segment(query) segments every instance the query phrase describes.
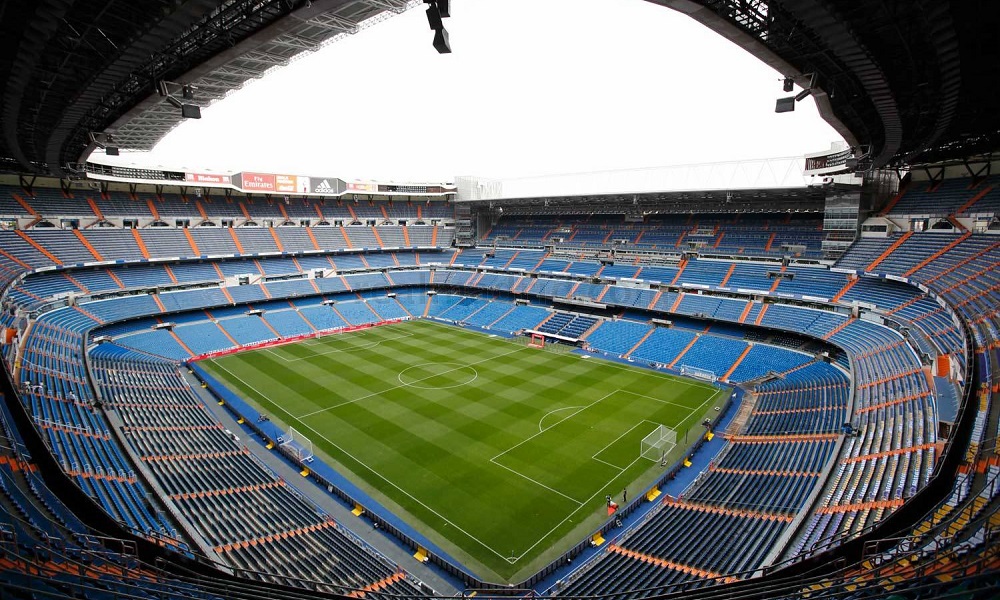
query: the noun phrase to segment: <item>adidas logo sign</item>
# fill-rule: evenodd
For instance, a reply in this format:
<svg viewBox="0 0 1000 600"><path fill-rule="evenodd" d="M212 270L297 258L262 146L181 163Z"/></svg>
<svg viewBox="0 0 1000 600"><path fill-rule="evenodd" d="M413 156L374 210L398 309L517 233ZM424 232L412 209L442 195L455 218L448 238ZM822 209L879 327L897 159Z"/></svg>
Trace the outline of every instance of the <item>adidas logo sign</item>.
<svg viewBox="0 0 1000 600"><path fill-rule="evenodd" d="M320 193L326 192L331 193L335 191L328 181L324 179L315 189L315 192Z"/></svg>

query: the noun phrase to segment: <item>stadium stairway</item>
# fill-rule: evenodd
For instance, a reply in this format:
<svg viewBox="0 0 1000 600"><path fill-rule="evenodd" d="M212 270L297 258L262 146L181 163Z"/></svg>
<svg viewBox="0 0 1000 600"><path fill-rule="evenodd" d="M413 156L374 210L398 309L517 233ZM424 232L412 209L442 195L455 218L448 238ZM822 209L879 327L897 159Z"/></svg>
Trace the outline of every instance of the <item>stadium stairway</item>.
<svg viewBox="0 0 1000 600"><path fill-rule="evenodd" d="M835 329L830 332L830 337L839 336L847 337L849 332L848 327L850 321L846 321L842 326ZM876 403L867 405L872 407L871 412L878 412L890 406L888 405L876 402ZM903 379L900 377L894 377L892 380ZM852 503L855 505L863 504L858 502ZM843 506L850 506L853 504L847 504ZM827 511L830 512L842 512L838 510L839 511ZM854 461L857 462L865 462L863 461Z"/></svg>
<svg viewBox="0 0 1000 600"><path fill-rule="evenodd" d="M406 565L408 570L439 593L447 595L458 595L461 591L452 579L444 577L434 569L414 562L410 550L401 546L397 540L363 523L347 506L335 499L325 490L312 483L296 486L309 500L317 505L338 522L343 523L378 551L399 565ZM303 481L299 473L299 467L287 462L269 450L254 436L248 434L243 436L247 444L254 444L254 454L273 472L286 481ZM225 428L235 431L246 431L232 414L217 403L209 393L201 387L201 382L194 375L184 372L182 374L216 420Z"/></svg>

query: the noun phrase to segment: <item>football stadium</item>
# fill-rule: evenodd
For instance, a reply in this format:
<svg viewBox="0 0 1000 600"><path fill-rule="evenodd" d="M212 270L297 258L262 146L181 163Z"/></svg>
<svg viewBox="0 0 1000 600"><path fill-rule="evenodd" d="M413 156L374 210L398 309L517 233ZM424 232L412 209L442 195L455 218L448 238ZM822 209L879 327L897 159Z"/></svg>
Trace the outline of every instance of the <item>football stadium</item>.
<svg viewBox="0 0 1000 600"><path fill-rule="evenodd" d="M41 0L3 4L0 178L0 597L25 599L638 598L990 598L1000 596L1000 186L999 107L989 91L1000 76L996 35L1000 6L986 1L769 0L606 0L607 12L629 3L673 15L773 70L774 114L810 105L840 139L804 155L516 177L455 176L446 180L359 178L337 167L154 165L155 147L197 120L214 121L224 99L245 97L244 85L269 80L306 55L332 49L360 53L351 43L418 12L427 49L460 55L463 37L449 35L464 0ZM451 90L402 118L448 120L448 104L468 97ZM371 72L360 90L391 94L406 86ZM721 72L716 90L677 88L681 95L740 95ZM502 3L517 18L531 19L532 3ZM374 123L363 125L395 146L411 148ZM274 107L259 105L253 126L266 127ZM706 127L702 135L726 144L726 132Z"/></svg>

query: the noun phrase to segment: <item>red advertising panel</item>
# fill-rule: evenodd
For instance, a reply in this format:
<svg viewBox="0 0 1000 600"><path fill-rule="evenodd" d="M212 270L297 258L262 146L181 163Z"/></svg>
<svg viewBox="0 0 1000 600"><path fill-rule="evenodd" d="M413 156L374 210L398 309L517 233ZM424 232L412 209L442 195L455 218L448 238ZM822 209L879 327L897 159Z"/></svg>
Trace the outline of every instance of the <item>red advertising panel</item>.
<svg viewBox="0 0 1000 600"><path fill-rule="evenodd" d="M275 192L275 175L258 173L242 172L242 187L245 191L256 192Z"/></svg>
<svg viewBox="0 0 1000 600"><path fill-rule="evenodd" d="M213 184L231 184L231 177L227 175L196 173L185 173L185 177L186 181L194 183Z"/></svg>
<svg viewBox="0 0 1000 600"><path fill-rule="evenodd" d="M293 175L279 175L274 175L275 183L275 191L289 193L298 192L297 177Z"/></svg>

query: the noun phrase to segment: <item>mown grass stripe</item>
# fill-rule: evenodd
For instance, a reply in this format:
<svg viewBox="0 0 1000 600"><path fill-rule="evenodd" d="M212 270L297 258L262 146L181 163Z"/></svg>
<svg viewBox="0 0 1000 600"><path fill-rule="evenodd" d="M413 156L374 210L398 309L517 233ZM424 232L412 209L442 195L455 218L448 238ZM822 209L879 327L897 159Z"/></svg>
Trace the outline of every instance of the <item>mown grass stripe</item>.
<svg viewBox="0 0 1000 600"><path fill-rule="evenodd" d="M316 447L347 469L354 480L419 521L415 525L462 557L478 562L491 576L511 577L575 527L595 525L602 517L604 493L620 494L621 488L655 475L656 467L636 460L645 422L696 425L702 415L693 414L715 390L660 374L573 355L527 349L503 339L427 321L416 321L309 340L305 343L240 353L204 365L277 419L312 437ZM552 415L568 414L591 403L593 408L563 423ZM537 434L544 421L553 429L530 444L518 445ZM610 402L597 402L620 389Z"/></svg>

